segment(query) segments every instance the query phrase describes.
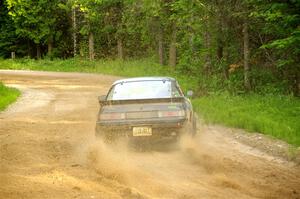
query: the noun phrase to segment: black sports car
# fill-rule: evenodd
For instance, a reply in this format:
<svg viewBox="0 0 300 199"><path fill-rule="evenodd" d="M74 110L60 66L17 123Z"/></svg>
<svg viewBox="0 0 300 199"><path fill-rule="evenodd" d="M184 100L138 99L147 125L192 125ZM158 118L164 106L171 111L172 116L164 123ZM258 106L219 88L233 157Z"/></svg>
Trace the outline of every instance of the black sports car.
<svg viewBox="0 0 300 199"><path fill-rule="evenodd" d="M113 140L121 136L138 139L144 139L168 137L179 138L184 132L193 135L196 133L196 121L190 100L183 94L177 82L174 78L166 77L144 77L140 78L132 78L119 80L114 82L107 95L99 97L100 109L98 115L96 126L96 136L102 137L105 141L109 140ZM188 91L188 95L192 96L192 91Z"/></svg>

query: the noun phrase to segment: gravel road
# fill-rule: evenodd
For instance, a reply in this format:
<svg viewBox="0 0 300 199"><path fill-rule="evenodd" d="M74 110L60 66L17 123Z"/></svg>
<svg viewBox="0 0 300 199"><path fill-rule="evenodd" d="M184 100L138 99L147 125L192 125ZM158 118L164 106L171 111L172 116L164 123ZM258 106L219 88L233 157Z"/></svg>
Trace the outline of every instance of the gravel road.
<svg viewBox="0 0 300 199"><path fill-rule="evenodd" d="M125 140L113 146L107 146L93 136L98 108L97 96L105 94L111 85L118 77L103 75L72 73L38 72L24 71L9 71L1 70L0 75L0 80L6 84L18 88L23 92L19 100L4 112L0 113L0 198L38 198L82 198L86 199L107 198L214 198L259 198L300 199L300 167L296 164L265 153L257 148L244 144L235 138L236 133L232 136L229 129L222 127L200 125L197 136L193 138L184 138L177 144L155 144L147 150L137 150L129 147Z"/></svg>

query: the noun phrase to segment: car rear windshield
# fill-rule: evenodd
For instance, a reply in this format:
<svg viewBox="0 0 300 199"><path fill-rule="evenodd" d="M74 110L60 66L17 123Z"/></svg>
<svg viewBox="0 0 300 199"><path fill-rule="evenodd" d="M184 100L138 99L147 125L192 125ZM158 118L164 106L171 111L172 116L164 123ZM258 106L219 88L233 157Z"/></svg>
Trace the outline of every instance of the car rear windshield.
<svg viewBox="0 0 300 199"><path fill-rule="evenodd" d="M166 98L180 97L183 95L178 87L178 86L170 81L166 80L155 80L151 81L145 81L127 82L119 83L114 86L111 90L108 95L107 100L122 100L141 99L145 99Z"/></svg>

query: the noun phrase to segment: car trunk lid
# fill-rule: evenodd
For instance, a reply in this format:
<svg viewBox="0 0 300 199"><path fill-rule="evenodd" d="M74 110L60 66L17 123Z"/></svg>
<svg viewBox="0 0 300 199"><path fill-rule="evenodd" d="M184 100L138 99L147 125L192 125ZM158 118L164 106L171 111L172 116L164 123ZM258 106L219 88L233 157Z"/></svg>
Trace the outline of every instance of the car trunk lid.
<svg viewBox="0 0 300 199"><path fill-rule="evenodd" d="M102 120L111 120L116 119L123 120L146 119L156 118L169 117L183 117L185 113L184 112L183 101L184 103L184 98L176 98L174 99L169 98L163 99L130 100L108 101L102 105L100 117L102 117Z"/></svg>

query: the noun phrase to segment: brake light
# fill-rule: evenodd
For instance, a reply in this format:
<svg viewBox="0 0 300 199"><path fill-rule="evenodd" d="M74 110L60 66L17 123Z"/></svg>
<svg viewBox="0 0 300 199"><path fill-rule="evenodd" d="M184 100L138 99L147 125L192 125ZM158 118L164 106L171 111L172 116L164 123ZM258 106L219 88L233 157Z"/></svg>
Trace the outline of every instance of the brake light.
<svg viewBox="0 0 300 199"><path fill-rule="evenodd" d="M159 111L158 114L159 117L180 117L185 116L185 112L182 110L178 110L174 111Z"/></svg>
<svg viewBox="0 0 300 199"><path fill-rule="evenodd" d="M125 119L125 113L104 113L100 114L100 120L116 120Z"/></svg>

